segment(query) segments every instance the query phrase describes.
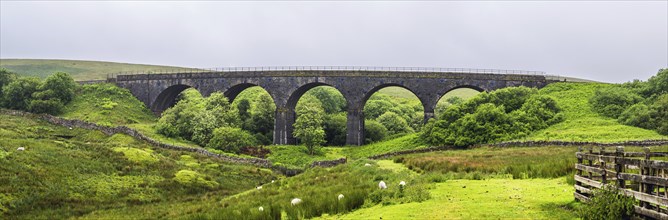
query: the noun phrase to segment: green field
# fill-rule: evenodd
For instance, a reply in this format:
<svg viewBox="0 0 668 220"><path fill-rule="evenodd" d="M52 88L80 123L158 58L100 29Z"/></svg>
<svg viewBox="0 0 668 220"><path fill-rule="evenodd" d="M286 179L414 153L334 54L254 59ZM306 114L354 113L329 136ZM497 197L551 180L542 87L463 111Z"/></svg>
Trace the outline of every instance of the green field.
<svg viewBox="0 0 668 220"><path fill-rule="evenodd" d="M106 79L107 74L111 74L123 72L150 72L171 71L191 69L191 68L155 65L135 64L111 62L97 61L67 60L32 59L0 59L0 68L5 68L22 76L32 76L40 78L45 78L49 75L55 72L66 72L71 74L74 79L78 81L93 80L101 80Z"/></svg>
<svg viewBox="0 0 668 220"><path fill-rule="evenodd" d="M324 216L320 219L447 219L577 219L573 211L573 187L561 179L530 179L524 180L502 179L474 180L449 180L442 183L436 183L430 191L431 199L423 202L391 205L379 205L354 211L344 215Z"/></svg>

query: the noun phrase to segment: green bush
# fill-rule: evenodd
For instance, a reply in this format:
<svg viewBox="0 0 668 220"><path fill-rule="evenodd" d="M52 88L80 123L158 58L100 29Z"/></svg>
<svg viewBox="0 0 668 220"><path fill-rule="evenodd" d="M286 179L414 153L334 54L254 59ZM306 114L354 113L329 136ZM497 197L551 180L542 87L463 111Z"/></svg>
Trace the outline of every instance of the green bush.
<svg viewBox="0 0 668 220"><path fill-rule="evenodd" d="M622 113L625 110L631 106L642 101L643 98L627 89L620 86L614 86L616 87L603 88L596 91L593 97L589 100L593 110L601 115L608 117L614 118L618 118Z"/></svg>
<svg viewBox="0 0 668 220"><path fill-rule="evenodd" d="M215 128L211 139L208 143L207 147L222 150L226 152L239 153L242 147L254 146L256 143L254 136L247 131L237 128L225 127Z"/></svg>
<svg viewBox="0 0 668 220"><path fill-rule="evenodd" d="M3 92L4 97L5 107L12 109L21 110L27 110L30 104L33 99L32 94L38 91L41 84L38 78L30 78L21 78L13 81L3 87Z"/></svg>
<svg viewBox="0 0 668 220"><path fill-rule="evenodd" d="M222 127L239 127L240 121L236 109L232 108L227 99L221 92L215 92L205 99L195 89L187 89L179 95L179 100L175 106L166 110L162 115L156 126L157 132L170 137L180 137L187 140L191 140L202 146L207 146L213 135L214 129Z"/></svg>
<svg viewBox="0 0 668 220"><path fill-rule="evenodd" d="M365 137L365 143L370 144L368 143L372 143L383 140L384 138L388 136L388 130L380 123L374 120L365 120L365 125L364 129Z"/></svg>
<svg viewBox="0 0 668 220"><path fill-rule="evenodd" d="M647 129L652 129L656 128L657 121L654 119L658 113L656 110L650 107L643 103L638 103L630 107L620 114L618 120L620 123L632 126L639 127Z"/></svg>
<svg viewBox="0 0 668 220"><path fill-rule="evenodd" d="M465 146L502 140L507 140L526 136L532 131L542 129L563 120L555 100L549 97L537 95L537 89L522 87L510 87L487 93L483 93L459 105L453 105L448 108L436 119L430 120L422 130L421 136L424 141L432 145L448 145Z"/></svg>
<svg viewBox="0 0 668 220"><path fill-rule="evenodd" d="M405 119L401 117L397 114L393 112L386 112L379 116L376 120L376 121L383 125L387 130L388 131L388 135L392 135L415 132L414 131L408 124Z"/></svg>
<svg viewBox="0 0 668 220"><path fill-rule="evenodd" d="M594 191L594 194L590 202L578 210L578 214L583 220L598 219L614 220L621 219L630 219L631 215L633 214L635 201L632 197L626 196L621 194L619 189L612 185L606 185L604 188Z"/></svg>
<svg viewBox="0 0 668 220"><path fill-rule="evenodd" d="M347 117L344 112L337 114L331 114L326 117L324 121L324 126L326 145L331 146L342 146L346 144L347 130Z"/></svg>

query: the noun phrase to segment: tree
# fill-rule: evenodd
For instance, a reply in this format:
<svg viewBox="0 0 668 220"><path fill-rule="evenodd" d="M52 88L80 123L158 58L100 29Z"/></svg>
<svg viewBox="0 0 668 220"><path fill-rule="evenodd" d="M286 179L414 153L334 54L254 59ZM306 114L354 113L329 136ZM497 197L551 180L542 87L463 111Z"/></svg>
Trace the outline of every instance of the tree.
<svg viewBox="0 0 668 220"><path fill-rule="evenodd" d="M364 132L365 136L365 143L371 143L376 142L382 140L387 136L388 132L388 131L383 125L378 122L374 120L365 120Z"/></svg>
<svg viewBox="0 0 668 220"><path fill-rule="evenodd" d="M645 97L650 97L653 95L659 95L663 94L668 93L668 68L664 69L662 69L656 74L658 75L653 76L647 81L648 87L646 91L645 92Z"/></svg>
<svg viewBox="0 0 668 220"><path fill-rule="evenodd" d="M41 84L38 78L30 77L26 78L21 78L13 81L7 85L3 87L3 92L5 104L7 108L19 110L27 110L30 104L33 99L32 94L38 90Z"/></svg>
<svg viewBox="0 0 668 220"><path fill-rule="evenodd" d="M347 122L347 117L345 113L336 114L328 115L324 121L324 130L326 135L325 140L326 138L326 145L333 146L342 146L346 144Z"/></svg>
<svg viewBox="0 0 668 220"><path fill-rule="evenodd" d="M618 118L621 113L629 107L643 100L639 95L635 94L628 90L620 86L612 86L614 87L605 88L597 90L594 95L589 101L592 106L592 109L601 115L608 117L614 118Z"/></svg>
<svg viewBox="0 0 668 220"><path fill-rule="evenodd" d="M256 142L252 134L239 128L221 127L217 128L213 131L213 136L209 142L206 146L210 148L218 149L226 152L235 153L239 153L243 147L254 146Z"/></svg>
<svg viewBox="0 0 668 220"><path fill-rule="evenodd" d="M332 87L320 86L321 87L316 87L308 91L308 95L312 95L315 97L321 102L323 110L328 114L331 114L341 112L345 109L346 105L346 101L342 94Z"/></svg>
<svg viewBox="0 0 668 220"><path fill-rule="evenodd" d="M377 118L384 113L390 111L391 108L394 107L394 104L386 100L369 100L364 107L364 114L367 119L375 119Z"/></svg>
<svg viewBox="0 0 668 220"><path fill-rule="evenodd" d="M643 103L638 103L630 107L620 114L618 121L623 124L648 129L656 129L658 121L655 120L655 117L657 117L658 112L654 109L650 107Z"/></svg>
<svg viewBox="0 0 668 220"><path fill-rule="evenodd" d="M251 112L251 132L255 133L258 138L258 142L261 144L267 145L272 143L273 130L274 126L275 111L276 107L271 97L268 94L265 93L258 95L258 101L255 107Z"/></svg>
<svg viewBox="0 0 668 220"><path fill-rule="evenodd" d="M50 75L39 87L38 91L34 92L32 95L33 100L29 102L28 110L35 113L40 113L57 114L61 112L63 107L73 99L77 85L68 73L58 72L57 73Z"/></svg>
<svg viewBox="0 0 668 220"><path fill-rule="evenodd" d="M248 99L241 99L237 105L237 109L241 121L244 122L249 119L250 119L250 115L251 107L250 103Z"/></svg>
<svg viewBox="0 0 668 220"><path fill-rule="evenodd" d="M67 104L74 98L75 92L77 85L73 79L68 73L60 72L48 76L40 88L41 91L50 91L49 97L46 99L56 99L60 100L63 104Z"/></svg>
<svg viewBox="0 0 668 220"><path fill-rule="evenodd" d="M324 110L315 102L307 102L298 106L297 112L298 116L294 125L294 137L298 138L307 148L310 154L313 155L317 147L325 143L325 133L323 127L323 120Z"/></svg>
<svg viewBox="0 0 668 220"><path fill-rule="evenodd" d="M376 121L383 125L387 129L388 133L388 135L392 135L406 133L414 132L414 131L402 117L393 112L386 112L377 118Z"/></svg>
<svg viewBox="0 0 668 220"><path fill-rule="evenodd" d="M4 87L9 84L13 81L16 80L16 74L11 72L4 68L0 68L0 107L5 107L4 97L3 92L3 87Z"/></svg>
<svg viewBox="0 0 668 220"><path fill-rule="evenodd" d="M664 135L668 135L668 93L662 95L658 97L653 105L653 107L656 111L657 113L655 121L657 122L657 129L656 129L659 133Z"/></svg>

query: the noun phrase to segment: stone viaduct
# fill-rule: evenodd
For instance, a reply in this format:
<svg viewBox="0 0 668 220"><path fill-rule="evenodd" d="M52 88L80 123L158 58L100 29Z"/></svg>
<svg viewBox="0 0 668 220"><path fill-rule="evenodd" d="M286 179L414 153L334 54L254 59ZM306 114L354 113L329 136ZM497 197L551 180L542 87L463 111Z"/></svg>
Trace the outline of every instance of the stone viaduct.
<svg viewBox="0 0 668 220"><path fill-rule="evenodd" d="M239 93L249 87L260 86L272 96L276 106L273 140L274 144L295 144L297 140L292 136L293 127L296 117L295 109L297 102L304 93L317 86L330 86L336 88L347 100L347 145L362 145L364 140L364 117L363 108L368 98L375 92L385 87L396 86L404 88L415 94L423 104L425 121L434 116L434 110L439 99L449 91L460 88L471 88L482 92L513 86L542 87L554 81L546 78L544 74L469 73L445 71L424 71L350 70L240 70L238 71L210 71L187 73L118 75L107 79L121 87L129 89L131 93L157 114L174 105L179 93L188 88L196 88L204 97L219 90L232 102Z"/></svg>

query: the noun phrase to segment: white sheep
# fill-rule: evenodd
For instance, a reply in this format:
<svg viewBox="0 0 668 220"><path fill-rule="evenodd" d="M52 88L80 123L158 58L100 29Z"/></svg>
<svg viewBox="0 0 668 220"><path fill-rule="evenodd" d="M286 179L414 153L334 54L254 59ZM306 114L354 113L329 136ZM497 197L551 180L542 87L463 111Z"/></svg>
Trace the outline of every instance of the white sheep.
<svg viewBox="0 0 668 220"><path fill-rule="evenodd" d="M294 206L299 204L303 201L301 199L297 198L293 198L291 201L291 205Z"/></svg>
<svg viewBox="0 0 668 220"><path fill-rule="evenodd" d="M398 184L401 186L405 186L406 184L406 182L404 181L402 181Z"/></svg>
<svg viewBox="0 0 668 220"><path fill-rule="evenodd" d="M263 207L261 206L257 209L261 212L264 211Z"/></svg>
<svg viewBox="0 0 668 220"><path fill-rule="evenodd" d="M368 163L367 163L363 165L366 167L370 167L372 165Z"/></svg>
<svg viewBox="0 0 668 220"><path fill-rule="evenodd" d="M344 198L344 195L343 194L339 194L338 196L338 200L340 200Z"/></svg>
<svg viewBox="0 0 668 220"><path fill-rule="evenodd" d="M387 186L385 182L384 181L380 181L378 185L380 189L387 189Z"/></svg>
<svg viewBox="0 0 668 220"><path fill-rule="evenodd" d="M271 183L274 183L275 181L276 180L272 180Z"/></svg>
<svg viewBox="0 0 668 220"><path fill-rule="evenodd" d="M262 186L257 186L256 189L258 190L262 189Z"/></svg>
<svg viewBox="0 0 668 220"><path fill-rule="evenodd" d="M24 147L21 147L17 148L17 151L23 151L26 149Z"/></svg>

